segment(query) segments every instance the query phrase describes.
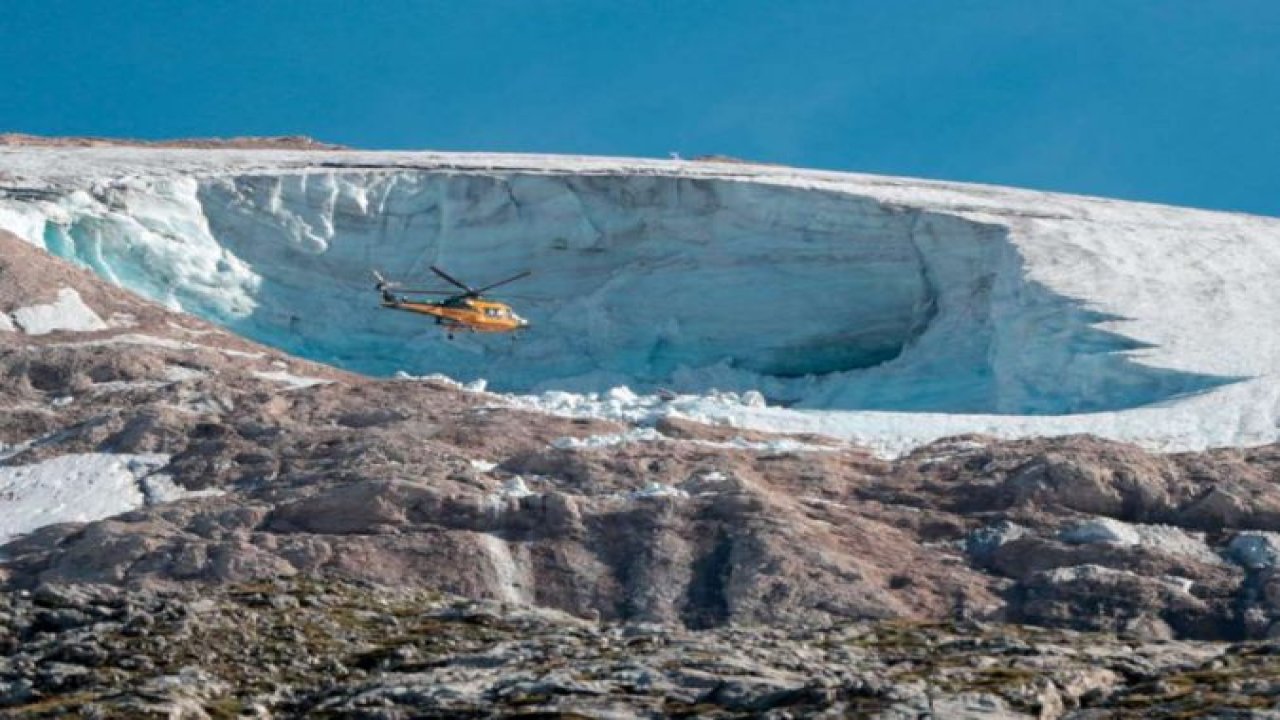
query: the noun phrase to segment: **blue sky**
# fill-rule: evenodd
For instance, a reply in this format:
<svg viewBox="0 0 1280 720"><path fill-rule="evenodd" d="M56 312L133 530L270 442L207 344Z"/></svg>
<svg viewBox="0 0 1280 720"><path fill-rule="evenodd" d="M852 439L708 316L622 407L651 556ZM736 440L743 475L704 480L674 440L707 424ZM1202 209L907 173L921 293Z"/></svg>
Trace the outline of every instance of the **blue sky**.
<svg viewBox="0 0 1280 720"><path fill-rule="evenodd" d="M341 0L220 0L205 2L118 0L8 0L0 12L0 130L152 138L296 133L362 147L660 156L717 153L794 165L993 183L1280 215L1280 3L1273 0L903 0L678 0L643 2L632 0Z"/></svg>

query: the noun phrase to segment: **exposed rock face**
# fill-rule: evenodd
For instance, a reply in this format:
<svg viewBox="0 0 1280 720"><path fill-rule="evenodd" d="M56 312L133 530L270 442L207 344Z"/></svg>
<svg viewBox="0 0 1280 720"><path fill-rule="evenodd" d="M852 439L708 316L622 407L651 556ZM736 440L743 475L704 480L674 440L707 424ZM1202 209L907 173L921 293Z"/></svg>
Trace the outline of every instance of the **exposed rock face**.
<svg viewBox="0 0 1280 720"><path fill-rule="evenodd" d="M597 623L542 609L456 599L425 591L310 581L274 581L162 592L87 585L49 586L0 598L0 640L7 654L0 667L0 711L23 717L379 717L674 717L1059 718L1236 716L1273 705L1280 654L1272 643L1239 645L1153 640L1143 635L1091 635L1014 626L877 621L691 631L670 625Z"/></svg>

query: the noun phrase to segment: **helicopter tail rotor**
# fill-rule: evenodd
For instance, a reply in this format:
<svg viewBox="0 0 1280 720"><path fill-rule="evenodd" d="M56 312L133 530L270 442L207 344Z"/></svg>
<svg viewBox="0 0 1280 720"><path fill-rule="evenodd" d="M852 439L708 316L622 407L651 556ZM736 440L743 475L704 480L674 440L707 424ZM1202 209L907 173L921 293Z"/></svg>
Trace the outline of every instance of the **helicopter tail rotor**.
<svg viewBox="0 0 1280 720"><path fill-rule="evenodd" d="M397 302L396 297L392 294L391 289L395 288L397 284L388 281L382 276L380 272L375 269L370 271L376 280L374 289L381 294L383 302L393 304Z"/></svg>

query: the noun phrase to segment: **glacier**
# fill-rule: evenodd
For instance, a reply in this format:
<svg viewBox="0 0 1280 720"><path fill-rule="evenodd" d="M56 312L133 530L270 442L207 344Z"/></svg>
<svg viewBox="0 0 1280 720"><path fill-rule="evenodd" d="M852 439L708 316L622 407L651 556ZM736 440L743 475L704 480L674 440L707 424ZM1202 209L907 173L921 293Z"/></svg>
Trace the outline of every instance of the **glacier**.
<svg viewBox="0 0 1280 720"><path fill-rule="evenodd" d="M657 393L677 395L681 414L764 429L824 433L896 451L945 434L981 432L1004 436L1089 432L1171 449L1268 442L1280 435L1280 342L1274 329L1280 314L1280 220L984 186L717 162L443 153L192 150L121 148L0 148L0 227L135 292L293 353L371 375L442 373L461 381L487 380L489 389L563 405L566 393L582 396L625 385L651 406ZM379 309L370 270L421 287L433 264L478 285L531 268L533 276L503 290L534 327L518 337L463 334L448 341L428 319ZM760 393L768 404L716 402L725 393Z"/></svg>

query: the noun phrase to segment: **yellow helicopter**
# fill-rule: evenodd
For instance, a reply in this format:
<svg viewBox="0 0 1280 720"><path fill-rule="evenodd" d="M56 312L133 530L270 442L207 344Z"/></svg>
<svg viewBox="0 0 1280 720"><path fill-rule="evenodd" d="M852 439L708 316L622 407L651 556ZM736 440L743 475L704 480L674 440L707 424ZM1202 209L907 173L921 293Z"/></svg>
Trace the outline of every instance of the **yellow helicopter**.
<svg viewBox="0 0 1280 720"><path fill-rule="evenodd" d="M372 271L376 281L375 288L381 295L381 307L418 313L435 317L437 324L445 327L451 340L458 330L488 333L505 333L529 328L529 322L515 313L508 304L484 298L483 293L531 275L529 270L476 290L437 267L431 266L431 270L446 281L459 288L463 292L451 291L409 289L402 288L399 283L389 282L378 271ZM446 295L444 299L435 302L411 300L403 295Z"/></svg>

